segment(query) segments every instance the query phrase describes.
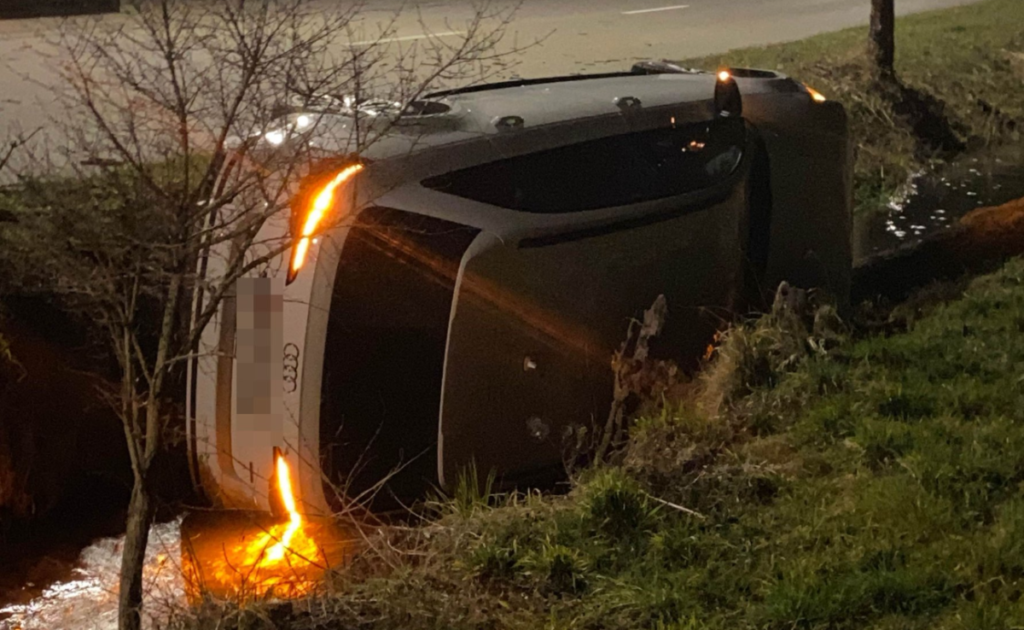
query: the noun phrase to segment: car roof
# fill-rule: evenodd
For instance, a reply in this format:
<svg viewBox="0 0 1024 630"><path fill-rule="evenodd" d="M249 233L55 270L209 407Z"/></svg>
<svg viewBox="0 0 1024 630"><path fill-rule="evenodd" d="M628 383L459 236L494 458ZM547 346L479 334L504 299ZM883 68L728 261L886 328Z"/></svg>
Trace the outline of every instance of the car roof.
<svg viewBox="0 0 1024 630"><path fill-rule="evenodd" d="M623 99L630 99L645 109L656 107L711 101L716 79L711 73L645 74L622 73L538 79L479 86L430 94L423 100L443 103L450 108L444 113L420 116L407 116L370 144L362 153L366 159L380 160L440 146L498 134L504 130L495 121L508 117L520 119L523 129L611 115L622 112ZM311 143L328 152L351 153L355 144L352 137L352 116L338 114L325 116Z"/></svg>

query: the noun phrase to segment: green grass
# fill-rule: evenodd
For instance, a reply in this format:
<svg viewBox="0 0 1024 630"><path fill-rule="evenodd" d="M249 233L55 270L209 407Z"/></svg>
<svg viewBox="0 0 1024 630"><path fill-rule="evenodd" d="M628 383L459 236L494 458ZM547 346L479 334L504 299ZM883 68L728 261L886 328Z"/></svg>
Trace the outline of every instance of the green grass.
<svg viewBox="0 0 1024 630"><path fill-rule="evenodd" d="M847 629L996 630L1024 628L1024 315L1024 259L1015 259L995 274L973 280L960 299L934 306L904 333L835 341L832 350L798 352L801 358L779 363L777 349L808 338L807 328L787 324L793 339L766 347L745 343L749 351L774 354L773 378L735 384L736 393L715 417L691 407L674 407L636 422L623 465L585 471L566 496L515 495L472 501L473 509L454 510L421 528L392 531L390 545L376 544L341 575L334 592L296 605L285 627L456 628ZM764 334L754 323L722 343Z"/></svg>
<svg viewBox="0 0 1024 630"><path fill-rule="evenodd" d="M990 0L957 8L917 14L898 19L896 33L896 74L908 85L944 101L945 112L960 137L973 147L1020 141L1020 130L1024 122L1024 3L1019 0ZM859 27L784 44L735 50L719 55L684 61L686 65L711 68L723 66L754 67L779 70L846 104L852 120L853 137L857 139L856 190L858 208L870 210L878 207L914 172L934 157L920 146L906 121L872 88L871 75L866 58L867 28Z"/></svg>
<svg viewBox="0 0 1024 630"><path fill-rule="evenodd" d="M1024 625L1024 423L1024 263L1018 259L996 275L976 280L962 300L943 306L904 335L870 338L843 346L829 356L810 354L798 369L756 398L758 408L715 421L686 412L641 422L626 470L604 470L576 488L567 516L547 521L548 536L576 553L588 590L576 598L582 605L563 605L568 627L656 627L660 624L715 628L1009 628ZM766 410L777 415L777 432L758 435L748 423ZM700 510L702 519L650 501L649 495ZM510 540L502 528L487 545ZM650 448L651 443L678 453L674 458ZM534 548L524 539L517 553L530 554Z"/></svg>

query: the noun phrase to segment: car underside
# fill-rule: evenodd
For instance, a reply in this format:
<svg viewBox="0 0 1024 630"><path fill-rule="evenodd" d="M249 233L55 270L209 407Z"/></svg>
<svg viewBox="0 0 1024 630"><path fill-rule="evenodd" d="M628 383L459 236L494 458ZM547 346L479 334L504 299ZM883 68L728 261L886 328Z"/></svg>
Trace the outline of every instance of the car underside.
<svg viewBox="0 0 1024 630"><path fill-rule="evenodd" d="M266 508L275 447L296 463L300 497L307 511L337 510L354 501L373 505L404 503L453 484L470 469L480 476L494 471L503 487L549 482L560 475L566 432L604 422L613 394L611 362L631 323L661 295L668 302L668 323L651 348L654 355L693 368L712 335L781 281L830 291L842 305L850 287L850 145L842 106L820 102L799 84L773 72L737 70L723 78L656 64L622 75L522 82L438 94L419 110L432 112L425 149L368 156L340 179L341 165L308 184L316 191L338 186L330 212L348 218L313 240L294 234L305 213L266 229L290 236L308 259L300 272L285 266L266 274L264 291L283 296L280 318L242 318L242 289L208 331L190 377L190 440L193 465L206 493L227 506ZM270 345L283 348L282 364L259 376L240 363L239 335L260 320ZM246 416L238 394L273 386L274 379L284 379L278 407ZM551 100L537 111L516 110L540 98Z"/></svg>

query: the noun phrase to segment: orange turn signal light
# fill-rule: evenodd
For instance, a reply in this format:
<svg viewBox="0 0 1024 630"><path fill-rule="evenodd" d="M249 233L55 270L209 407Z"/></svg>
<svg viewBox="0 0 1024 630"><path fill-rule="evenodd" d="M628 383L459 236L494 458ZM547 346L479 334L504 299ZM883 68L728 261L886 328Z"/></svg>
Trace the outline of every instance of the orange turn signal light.
<svg viewBox="0 0 1024 630"><path fill-rule="evenodd" d="M823 103L828 99L819 92L809 86L804 84L805 89L814 101L818 103Z"/></svg>
<svg viewBox="0 0 1024 630"><path fill-rule="evenodd" d="M291 283L295 278L304 264L308 254L313 236L317 231L327 212L334 204L336 191L343 184L365 168L360 164L353 164L338 172L314 197L308 213L303 221L301 231L294 246L287 276L286 283Z"/></svg>

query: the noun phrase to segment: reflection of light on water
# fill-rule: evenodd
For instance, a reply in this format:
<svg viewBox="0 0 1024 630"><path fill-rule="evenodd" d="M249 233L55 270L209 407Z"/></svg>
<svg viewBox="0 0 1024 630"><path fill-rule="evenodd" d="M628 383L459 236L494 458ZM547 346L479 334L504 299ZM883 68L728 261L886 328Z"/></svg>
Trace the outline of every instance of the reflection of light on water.
<svg viewBox="0 0 1024 630"><path fill-rule="evenodd" d="M917 171L911 173L906 181L888 201L887 206L891 213L899 213L903 211L910 200L918 194L918 180L925 174L924 171Z"/></svg>
<svg viewBox="0 0 1024 630"><path fill-rule="evenodd" d="M320 583L327 571L344 563L353 548L352 538L331 520L306 520L297 512L286 464L276 471L289 521L276 523L269 514L199 512L171 522L151 527L144 569L143 623L146 628L162 628L191 601L196 602L205 596L236 601L267 597L294 597L308 593ZM0 630L115 630L117 626L117 599L123 537L102 539L83 550L69 579L55 582L29 601L0 607Z"/></svg>
<svg viewBox="0 0 1024 630"><path fill-rule="evenodd" d="M82 551L71 579L51 584L43 593L26 604L13 604L0 609L0 630L36 630L74 629L79 630L114 630L117 626L117 598L123 537L102 539ZM144 591L147 595L143 611L144 625L149 628L163 626L171 612L184 604L184 581L176 559L180 557L180 519L167 523L155 525L151 529L144 570Z"/></svg>
<svg viewBox="0 0 1024 630"><path fill-rule="evenodd" d="M236 562L227 562L228 554L224 553L224 561L216 568L218 580L238 580L238 576L244 576L253 589L256 596L264 596L272 591L275 596L295 596L308 591L312 584L303 578L311 565L321 569L318 559L319 551L310 533L303 529L303 520L298 511L291 480L291 474L286 459L277 451L275 458L277 490L289 517L288 523L276 525L247 544L243 542L236 547L236 555L242 551Z"/></svg>
<svg viewBox="0 0 1024 630"><path fill-rule="evenodd" d="M260 597L292 597L308 593L319 584L326 570L343 564L353 548L352 538L330 521L304 521L293 529L287 548L270 558L270 551L281 544L294 522L266 523L270 515L202 512L151 528L144 571L144 592L143 619L145 628L161 628L187 607L189 600L197 602L201 594L234 601ZM0 630L115 630L117 626L117 597L123 537L98 540L81 552L71 578L54 583L30 601L0 608Z"/></svg>
<svg viewBox="0 0 1024 630"><path fill-rule="evenodd" d="M277 490L289 519L284 523L266 523L266 515L212 515L218 522L207 522L193 534L191 520L186 527L184 564L186 568L188 595L194 602L203 595L240 600L269 597L294 597L307 593L320 583L326 571L341 562L351 545L327 522L306 522L298 511L292 487L290 470L284 457L276 451L275 460Z"/></svg>
<svg viewBox="0 0 1024 630"><path fill-rule="evenodd" d="M917 243L931 234L944 230L957 223L961 217L982 206L996 206L1024 195L1024 153L1019 148L1008 147L989 155L963 158L929 172L915 173L887 203L885 212L860 214L854 217L854 247L855 259L863 259L873 254ZM1007 159L1002 159L997 155L1004 155Z"/></svg>
<svg viewBox="0 0 1024 630"><path fill-rule="evenodd" d="M326 551L316 543L320 537L331 539L323 527L291 521L265 527L244 517L238 518L223 518L221 523L199 526L200 534L185 533L189 540L183 560L186 568L188 596L194 601L204 595L235 600L270 597L293 597L307 593L317 585L331 562Z"/></svg>

